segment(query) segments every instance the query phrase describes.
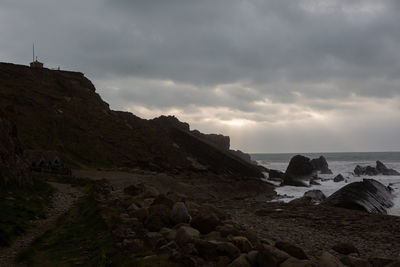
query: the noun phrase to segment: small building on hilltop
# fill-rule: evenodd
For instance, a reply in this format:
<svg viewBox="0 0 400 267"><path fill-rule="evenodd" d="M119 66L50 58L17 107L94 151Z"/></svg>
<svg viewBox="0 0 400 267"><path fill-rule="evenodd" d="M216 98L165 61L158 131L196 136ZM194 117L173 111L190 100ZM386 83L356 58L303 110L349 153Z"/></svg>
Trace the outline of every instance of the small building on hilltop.
<svg viewBox="0 0 400 267"><path fill-rule="evenodd" d="M33 68L43 68L44 64L40 62L36 59L36 60L30 63L30 67Z"/></svg>

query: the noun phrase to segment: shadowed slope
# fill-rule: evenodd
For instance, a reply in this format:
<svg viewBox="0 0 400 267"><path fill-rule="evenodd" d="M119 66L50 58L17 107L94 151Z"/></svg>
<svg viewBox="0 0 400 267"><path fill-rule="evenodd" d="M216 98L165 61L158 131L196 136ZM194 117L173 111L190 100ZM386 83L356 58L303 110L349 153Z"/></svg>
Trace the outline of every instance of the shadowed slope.
<svg viewBox="0 0 400 267"><path fill-rule="evenodd" d="M59 152L65 162L77 166L106 167L126 167L150 169L160 171L169 171L190 170L201 171L208 170L218 173L263 177L257 168L250 164L243 163L243 160L233 157L225 151L190 134L182 138L171 135L171 131L164 128L153 122L141 119L128 112L112 111L96 92L92 83L81 73L76 72L56 71L45 69L32 69L25 66L0 63L0 103L9 119L15 122L19 130L19 137L25 149L33 149L54 150ZM208 153L198 153L199 147ZM208 155L217 155L212 157Z"/></svg>

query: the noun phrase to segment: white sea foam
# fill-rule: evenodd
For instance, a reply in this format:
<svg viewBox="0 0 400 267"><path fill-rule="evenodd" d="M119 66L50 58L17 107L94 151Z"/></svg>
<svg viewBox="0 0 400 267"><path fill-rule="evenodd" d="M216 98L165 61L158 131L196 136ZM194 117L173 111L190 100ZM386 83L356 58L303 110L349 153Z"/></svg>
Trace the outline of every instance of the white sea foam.
<svg viewBox="0 0 400 267"><path fill-rule="evenodd" d="M281 201L288 202L296 198L302 197L307 190L318 189L322 191L327 197L345 185L352 182L360 181L364 178L374 179L380 182L386 186L390 185L396 198L393 199L394 206L388 210L388 214L400 216L400 176L385 176L381 175L377 176L373 176L357 177L353 175L353 171L356 165L367 166L375 166L375 161L356 160L354 161L328 161L329 167L332 170L333 174L329 175L319 175L319 177L330 180L318 181L321 185L313 185L310 187L303 187L287 186L277 187L275 190L280 197L276 201ZM259 160L258 162L267 168L285 171L289 161L283 162L276 161L274 162L267 162L267 160ZM383 162L388 167L400 171L400 162ZM340 182L334 182L333 179L337 174L341 174L345 177L346 181Z"/></svg>

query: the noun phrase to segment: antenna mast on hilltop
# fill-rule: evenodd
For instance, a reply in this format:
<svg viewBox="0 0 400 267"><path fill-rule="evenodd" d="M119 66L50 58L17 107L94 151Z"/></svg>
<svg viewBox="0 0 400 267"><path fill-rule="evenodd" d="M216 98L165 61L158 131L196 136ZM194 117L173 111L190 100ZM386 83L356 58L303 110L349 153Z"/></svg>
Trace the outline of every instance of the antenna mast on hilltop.
<svg viewBox="0 0 400 267"><path fill-rule="evenodd" d="M39 62L38 63L37 56L35 60L35 51L34 44L33 42L32 51L33 55L32 53L33 59L31 63L30 62L30 67L33 68L43 68L43 63Z"/></svg>

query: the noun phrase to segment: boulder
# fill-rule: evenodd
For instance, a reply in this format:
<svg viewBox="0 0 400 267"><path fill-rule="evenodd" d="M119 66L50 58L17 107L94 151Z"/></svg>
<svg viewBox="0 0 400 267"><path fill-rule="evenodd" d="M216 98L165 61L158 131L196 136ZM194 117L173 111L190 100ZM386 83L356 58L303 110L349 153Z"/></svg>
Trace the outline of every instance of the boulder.
<svg viewBox="0 0 400 267"><path fill-rule="evenodd" d="M251 228L248 228L240 232L240 236L244 236L245 237L249 240L253 247L257 247L262 245L257 233Z"/></svg>
<svg viewBox="0 0 400 267"><path fill-rule="evenodd" d="M302 249L288 242L280 241L279 241L275 243L276 248L277 248L283 251L284 251L293 257L303 260L308 259L308 257Z"/></svg>
<svg viewBox="0 0 400 267"><path fill-rule="evenodd" d="M173 207L174 203L172 200L165 195L164 194L160 194L156 196L151 205L164 205L171 209ZM157 188L156 190L158 191Z"/></svg>
<svg viewBox="0 0 400 267"><path fill-rule="evenodd" d="M233 262L228 265L228 267L251 267L251 266L247 259L247 255L245 254L241 254L240 256L236 258Z"/></svg>
<svg viewBox="0 0 400 267"><path fill-rule="evenodd" d="M345 179L342 174L338 174L338 175L334 177L333 181L336 182L340 182L345 180Z"/></svg>
<svg viewBox="0 0 400 267"><path fill-rule="evenodd" d="M311 163L314 169L315 170L319 171L322 174L332 174L332 171L329 169L328 164L324 156L320 156L319 158L313 159L312 158Z"/></svg>
<svg viewBox="0 0 400 267"><path fill-rule="evenodd" d="M208 212L202 211L196 216L192 219L191 224L194 228L198 229L202 234L206 234L216 229L216 227L222 224L220 220L216 214L212 212Z"/></svg>
<svg viewBox="0 0 400 267"><path fill-rule="evenodd" d="M156 188L152 186L146 186L145 184L145 189L143 194L144 198L155 198L160 195L160 194L157 188Z"/></svg>
<svg viewBox="0 0 400 267"><path fill-rule="evenodd" d="M149 213L147 218L146 219L144 224L147 229L151 231L157 232L164 227L167 227L171 225L170 213L170 209L165 205L159 204L160 205L155 205L150 207L148 210Z"/></svg>
<svg viewBox="0 0 400 267"><path fill-rule="evenodd" d="M190 223L191 218L185 204L182 202L178 202L174 204L171 213L171 218L173 222L177 224L180 223Z"/></svg>
<svg viewBox="0 0 400 267"><path fill-rule="evenodd" d="M400 262L393 258L385 257L370 257L368 260L371 264L373 267L388 266L393 266L389 264L393 264L394 266L400 266ZM394 265L396 264L398 264L398 265Z"/></svg>
<svg viewBox="0 0 400 267"><path fill-rule="evenodd" d="M133 252L138 252L143 250L144 246L144 242L140 239L135 239L131 240L125 239L123 242L123 246L129 246L129 249Z"/></svg>
<svg viewBox="0 0 400 267"><path fill-rule="evenodd" d="M273 266L277 266L289 258L291 258L289 254L273 246L264 244L260 249L259 252L257 259L258 265L261 267Z"/></svg>
<svg viewBox="0 0 400 267"><path fill-rule="evenodd" d="M387 168L381 161L376 161L376 167L368 166L364 167L357 165L354 170L354 174L358 176L365 175L369 176L384 175L400 175L400 173L397 171L396 170Z"/></svg>
<svg viewBox="0 0 400 267"><path fill-rule="evenodd" d="M207 234L203 237L205 240L214 241L219 241L224 240L226 239L222 237L220 232L216 231L213 231Z"/></svg>
<svg viewBox="0 0 400 267"><path fill-rule="evenodd" d="M176 230L174 229L172 229L165 227L163 228L159 231L166 240L170 241L175 240L176 236Z"/></svg>
<svg viewBox="0 0 400 267"><path fill-rule="evenodd" d="M131 212L133 216L137 218L137 219L143 223L144 223L149 215L149 212L147 208L141 208L136 210L132 212Z"/></svg>
<svg viewBox="0 0 400 267"><path fill-rule="evenodd" d="M358 254L359 256L359 252L358 250L353 244L347 243L339 243L334 246L331 248L335 251L341 254L346 255L353 254Z"/></svg>
<svg viewBox="0 0 400 267"><path fill-rule="evenodd" d="M162 234L158 232L147 232L145 235L145 241L153 248L159 240L163 238Z"/></svg>
<svg viewBox="0 0 400 267"><path fill-rule="evenodd" d="M133 203L129 205L127 209L128 212L132 213L138 210L140 208L134 203Z"/></svg>
<svg viewBox="0 0 400 267"><path fill-rule="evenodd" d="M379 173L375 167L369 166L363 167L359 165L357 165L354 170L354 174L358 176L364 175L371 176L375 176L379 174Z"/></svg>
<svg viewBox="0 0 400 267"><path fill-rule="evenodd" d="M144 189L144 185L141 183L137 183L139 184L134 184L124 188L124 193L132 196L136 196L142 193L143 193Z"/></svg>
<svg viewBox="0 0 400 267"><path fill-rule="evenodd" d="M372 267L372 266L367 260L352 256L348 255L341 258L341 262L345 264L346 266L357 267Z"/></svg>
<svg viewBox="0 0 400 267"><path fill-rule="evenodd" d="M246 256L248 261L249 262L251 266L257 266L257 261L258 253L260 253L256 250L251 250L253 251L248 252Z"/></svg>
<svg viewBox="0 0 400 267"><path fill-rule="evenodd" d="M225 267L229 265L232 260L228 257L224 256L220 256L219 255L218 260L216 264L216 267ZM205 266L207 266L206 264Z"/></svg>
<svg viewBox="0 0 400 267"><path fill-rule="evenodd" d="M282 180L284 177L284 173L278 170L270 169L269 172L269 179L273 180L276 179Z"/></svg>
<svg viewBox="0 0 400 267"><path fill-rule="evenodd" d="M194 239L198 239L200 235L200 232L197 230L189 226L182 226L177 230L176 235L176 243L181 246L183 246L187 243L194 241Z"/></svg>
<svg viewBox="0 0 400 267"><path fill-rule="evenodd" d="M304 197L297 198L290 201L289 200L289 204L297 206L305 206L312 205L313 203L311 198L310 197L306 197L302 196Z"/></svg>
<svg viewBox="0 0 400 267"><path fill-rule="evenodd" d="M246 253L247 253L253 249L253 247L249 240L245 237L241 236L235 236L234 238L233 236L231 240L235 246L239 248L241 252Z"/></svg>
<svg viewBox="0 0 400 267"><path fill-rule="evenodd" d="M295 155L290 161L285 173L282 185L303 186L309 186L309 180L314 176L315 172L314 168L309 158L299 155Z"/></svg>
<svg viewBox="0 0 400 267"><path fill-rule="evenodd" d="M326 199L320 204L331 206L339 207L356 210L366 211L372 213L380 213L385 214L388 212L386 210L392 206L393 206L392 200L394 196L391 194L391 190L387 187L375 180L371 179L365 179L361 182L354 182L347 185L341 188Z"/></svg>
<svg viewBox="0 0 400 267"><path fill-rule="evenodd" d="M167 253L171 254L175 251L176 251L178 247L175 241L171 241L166 244L158 248L156 252L161 254L163 253Z"/></svg>
<svg viewBox="0 0 400 267"><path fill-rule="evenodd" d="M321 180L317 177L312 177L310 180L310 185L322 185L317 181L319 181Z"/></svg>
<svg viewBox="0 0 400 267"><path fill-rule="evenodd" d="M345 267L341 261L337 258L331 254L325 251L323 251L320 257L319 257L317 266L326 267Z"/></svg>
<svg viewBox="0 0 400 267"><path fill-rule="evenodd" d="M326 197L324 193L320 190L310 190L306 192L305 192L303 196L311 198L312 202L317 203L318 203L326 199Z"/></svg>
<svg viewBox="0 0 400 267"><path fill-rule="evenodd" d="M311 261L309 260L301 260L294 258L289 258L281 264L278 266L283 267L311 267L313 266Z"/></svg>
<svg viewBox="0 0 400 267"><path fill-rule="evenodd" d="M318 204L327 198L321 190L310 190L306 192L302 195L304 196L290 201L289 203L293 205L302 206L309 205Z"/></svg>
<svg viewBox="0 0 400 267"><path fill-rule="evenodd" d="M232 224L226 224L216 227L216 230L220 233L222 237L226 237L226 236L230 235L234 236L239 234L239 230L235 228Z"/></svg>
<svg viewBox="0 0 400 267"><path fill-rule="evenodd" d="M218 255L226 256L230 258L231 259L233 259L239 256L240 254L240 250L233 244L229 242L224 242L214 241L210 241L217 245L217 249Z"/></svg>
<svg viewBox="0 0 400 267"><path fill-rule="evenodd" d="M199 239L194 239L195 248L200 256L208 261L212 260L218 257L219 255L217 249L217 244L213 242L205 240Z"/></svg>
<svg viewBox="0 0 400 267"><path fill-rule="evenodd" d="M376 168L378 172L384 175L400 175L400 173L397 171L396 170L387 168L381 161L376 161Z"/></svg>
<svg viewBox="0 0 400 267"><path fill-rule="evenodd" d="M266 267L275 267L279 266L280 263L278 258L268 250L262 249L262 250L257 252L256 264L252 264L253 266ZM283 259L281 262L285 261L288 257L289 259L289 255L288 254L287 258ZM252 263L252 262L249 258L249 256L248 255L249 262Z"/></svg>

